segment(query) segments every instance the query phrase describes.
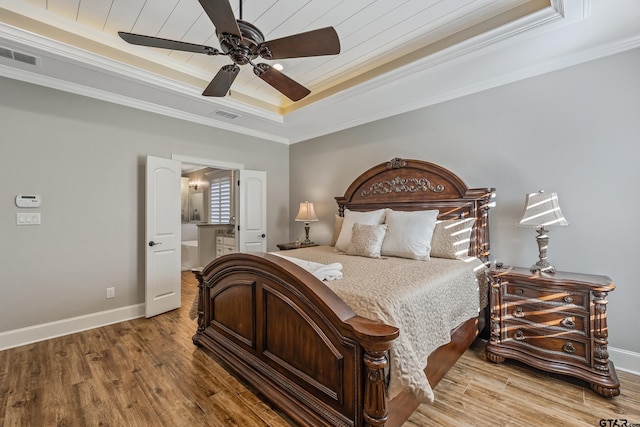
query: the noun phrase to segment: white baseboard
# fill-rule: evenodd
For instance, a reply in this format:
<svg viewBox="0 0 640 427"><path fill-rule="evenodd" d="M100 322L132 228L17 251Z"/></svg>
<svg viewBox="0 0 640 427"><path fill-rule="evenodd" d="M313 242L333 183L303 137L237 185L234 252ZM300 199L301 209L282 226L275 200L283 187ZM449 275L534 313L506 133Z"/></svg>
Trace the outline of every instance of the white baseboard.
<svg viewBox="0 0 640 427"><path fill-rule="evenodd" d="M145 304L139 304L90 314L9 331L0 333L0 351L32 343L112 324L144 316ZM609 356L617 370L640 376L640 353L608 346Z"/></svg>
<svg viewBox="0 0 640 427"><path fill-rule="evenodd" d="M4 350L32 343L66 335L144 316L145 308L145 304L133 305L71 318L13 330L0 333L0 350Z"/></svg>
<svg viewBox="0 0 640 427"><path fill-rule="evenodd" d="M608 349L610 360L612 360L615 366L616 370L625 372L640 376L640 353L630 351L609 346Z"/></svg>

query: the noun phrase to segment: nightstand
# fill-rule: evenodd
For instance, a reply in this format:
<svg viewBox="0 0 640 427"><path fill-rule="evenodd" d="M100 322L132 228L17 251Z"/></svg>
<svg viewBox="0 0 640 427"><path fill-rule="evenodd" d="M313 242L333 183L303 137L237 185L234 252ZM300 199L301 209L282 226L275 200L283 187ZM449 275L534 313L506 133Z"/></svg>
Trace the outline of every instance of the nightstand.
<svg viewBox="0 0 640 427"><path fill-rule="evenodd" d="M486 348L486 357L494 363L504 362L505 358L515 359L545 371L576 377L587 381L595 392L607 398L620 395L619 382L613 363L608 358L607 295L616 288L609 277L565 272L547 273L532 273L529 269L516 267L491 268L490 315L490 338Z"/></svg>
<svg viewBox="0 0 640 427"><path fill-rule="evenodd" d="M277 247L281 250L289 250L301 248L311 247L320 246L317 244L312 242L310 243L300 243L292 242L290 243L281 243L277 244Z"/></svg>

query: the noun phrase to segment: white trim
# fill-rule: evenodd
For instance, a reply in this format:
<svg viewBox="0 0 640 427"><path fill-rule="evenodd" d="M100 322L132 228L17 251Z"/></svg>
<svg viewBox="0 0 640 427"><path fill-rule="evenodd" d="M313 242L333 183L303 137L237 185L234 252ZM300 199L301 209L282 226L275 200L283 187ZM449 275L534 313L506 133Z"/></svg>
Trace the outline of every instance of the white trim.
<svg viewBox="0 0 640 427"><path fill-rule="evenodd" d="M630 351L609 346L608 349L610 360L612 360L617 370L640 376L640 353Z"/></svg>
<svg viewBox="0 0 640 427"><path fill-rule="evenodd" d="M244 164L236 163L226 162L204 158L189 156L188 155L172 154L171 158L174 160L180 161L184 163L187 163L205 166L221 169L229 169L233 170L238 169L244 169Z"/></svg>
<svg viewBox="0 0 640 427"><path fill-rule="evenodd" d="M199 101L223 108L229 108L239 110L245 114L252 115L281 125L284 121L283 116L227 97L215 98L203 98L199 89L192 86L115 60L20 29L0 22L0 39L4 39L20 45L23 50L25 46L29 49L38 51L29 53L42 58L49 57L66 63L72 66L76 66L80 64L84 67L116 77L157 89L161 89L188 98L194 98ZM178 70L207 82L210 78L210 74L201 72L194 73L178 67ZM155 61L165 62L166 55L153 55ZM138 48L128 52L140 57L141 53ZM125 43L124 47L130 49Z"/></svg>
<svg viewBox="0 0 640 427"><path fill-rule="evenodd" d="M120 79L145 91L145 100L135 100L130 93L111 94L105 82L103 89L89 88L90 83L78 84L67 82L67 75L61 76L37 77L23 67L11 71L0 62L0 74L12 78L159 114L259 138L289 145L466 95L624 51L640 46L640 36L635 34L625 39L603 37L600 27L609 17L591 17L592 0L550 0L552 5L516 21L475 37L393 71L283 115L227 98L204 99L195 87L137 69L131 66L0 23L0 41L7 39L9 49L26 50L31 54L63 62L79 69L75 72L68 71L70 76L85 71L105 74L116 79ZM540 38L542 45L549 44L559 29L578 23L578 31L569 32L578 40L583 38L592 27L603 42L584 44L570 41L561 52L551 49L537 60L511 66L505 62L498 72L485 74L449 90L432 90L422 93L412 89L420 86L420 82L441 80L445 86L456 74L442 69L447 66L454 70L473 69L476 65L499 67L502 61L487 55L517 51L516 44L522 42L532 43ZM216 106L241 114L242 118L232 124L211 117ZM379 95L387 104L378 106L367 101ZM0 0L8 9L17 8L18 3ZM397 92L405 99L389 98L387 94ZM38 73L48 71L47 67L38 67ZM595 20L595 24L589 27L589 20ZM184 111L186 104L192 112ZM165 103L163 95L169 95Z"/></svg>
<svg viewBox="0 0 640 427"><path fill-rule="evenodd" d="M289 145L289 139L241 126L231 124L200 115L157 104L99 89L86 86L40 74L0 64L0 76L2 76L29 83L47 87L108 102L187 121L259 138Z"/></svg>
<svg viewBox="0 0 640 427"><path fill-rule="evenodd" d="M390 107L375 113L358 117L354 120L336 123L307 133L299 133L290 139L290 145L375 121L416 110L490 89L566 68L640 47L640 36L634 36L626 39L619 40L600 46L566 55L561 58L547 61L531 67L519 69L499 76L474 83L470 85L434 95L424 97L414 102L408 102L394 107ZM354 99L368 92L389 90L393 83L387 80L387 76L382 76L355 87L345 90L330 99L334 106L344 105L350 99Z"/></svg>
<svg viewBox="0 0 640 427"><path fill-rule="evenodd" d="M0 333L0 351L36 342L67 335L112 324L121 322L144 316L145 304L137 304L133 305L89 314L27 327L8 331Z"/></svg>

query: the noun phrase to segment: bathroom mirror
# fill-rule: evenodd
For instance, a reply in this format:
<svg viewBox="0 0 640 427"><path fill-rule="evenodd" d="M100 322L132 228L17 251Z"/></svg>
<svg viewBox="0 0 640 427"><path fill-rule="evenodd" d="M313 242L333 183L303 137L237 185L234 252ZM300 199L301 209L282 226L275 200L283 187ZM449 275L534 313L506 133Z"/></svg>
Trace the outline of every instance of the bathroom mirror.
<svg viewBox="0 0 640 427"><path fill-rule="evenodd" d="M206 222L206 219L204 215L204 196L203 191L197 191L189 193L189 202L188 221L197 223Z"/></svg>

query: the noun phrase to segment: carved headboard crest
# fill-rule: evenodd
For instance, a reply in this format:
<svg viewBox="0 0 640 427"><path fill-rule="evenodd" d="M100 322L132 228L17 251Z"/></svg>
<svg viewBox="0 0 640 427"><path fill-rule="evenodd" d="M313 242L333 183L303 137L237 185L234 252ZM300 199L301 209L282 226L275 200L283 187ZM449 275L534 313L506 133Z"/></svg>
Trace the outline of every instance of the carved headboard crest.
<svg viewBox="0 0 640 427"><path fill-rule="evenodd" d="M397 176L390 180L386 180L373 183L368 190L362 190L361 195L362 197L366 197L372 194L383 194L395 192L407 192L412 193L420 191L431 191L436 193L443 192L446 187L442 184L438 184L435 186L426 178L403 178Z"/></svg>
<svg viewBox="0 0 640 427"><path fill-rule="evenodd" d="M433 185L429 179L425 177L416 177L404 178L397 175L391 179L382 180L370 183L369 187L364 189L360 192L360 196L364 198L370 195L407 192L408 193L413 193L421 191L431 191L437 193L445 191L445 186L442 184ZM397 157L390 160L386 165L386 169L398 169L407 167L407 161Z"/></svg>

